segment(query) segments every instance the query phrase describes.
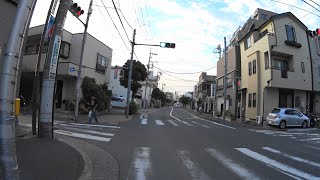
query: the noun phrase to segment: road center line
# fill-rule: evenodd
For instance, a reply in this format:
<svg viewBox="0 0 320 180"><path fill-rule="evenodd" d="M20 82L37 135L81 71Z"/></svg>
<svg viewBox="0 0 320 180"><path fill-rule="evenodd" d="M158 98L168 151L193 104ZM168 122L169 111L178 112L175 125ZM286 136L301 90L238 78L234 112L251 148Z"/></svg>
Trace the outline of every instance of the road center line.
<svg viewBox="0 0 320 180"><path fill-rule="evenodd" d="M173 125L176 126L178 126L178 124L177 124L171 120L166 120L169 122Z"/></svg>
<svg viewBox="0 0 320 180"><path fill-rule="evenodd" d="M223 155L223 154L216 150L211 148L206 148L205 151L212 157L216 159L221 163L227 168L229 168L229 169L240 177L244 179L260 179L255 173L251 172L248 170L242 167L239 164L235 163L230 159L229 159Z"/></svg>
<svg viewBox="0 0 320 180"><path fill-rule="evenodd" d="M190 121L193 123L201 126L207 128L209 128L209 126L204 125L194 121Z"/></svg>
<svg viewBox="0 0 320 180"><path fill-rule="evenodd" d="M289 173L293 175L298 176L302 178L309 179L316 179L320 178L299 170L297 169L282 163L272 159L260 154L250 150L251 149L243 148L235 148L235 149L248 156L254 159L264 163L269 166L274 167L277 171L277 169L282 170L278 172L284 172Z"/></svg>
<svg viewBox="0 0 320 180"><path fill-rule="evenodd" d="M207 120L194 115L190 113L185 110L184 111L193 116L197 118L198 119L208 122L212 123L213 124L221 126L232 129L236 129L236 128L222 124Z"/></svg>
<svg viewBox="0 0 320 180"><path fill-rule="evenodd" d="M177 118L172 115L173 109L173 107L170 113L170 116L180 122L185 124L189 126L194 126L192 124L188 123Z"/></svg>

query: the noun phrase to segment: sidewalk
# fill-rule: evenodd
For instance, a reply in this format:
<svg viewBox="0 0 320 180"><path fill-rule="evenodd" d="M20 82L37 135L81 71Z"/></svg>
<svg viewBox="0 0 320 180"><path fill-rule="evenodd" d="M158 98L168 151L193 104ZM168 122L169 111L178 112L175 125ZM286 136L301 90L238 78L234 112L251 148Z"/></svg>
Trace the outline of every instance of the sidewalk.
<svg viewBox="0 0 320 180"><path fill-rule="evenodd" d="M232 124L237 123L235 124L242 125L248 127L253 127L263 129L270 129L274 130L275 129L280 130L274 127L269 126L266 122L262 122L264 123L259 125L254 121L246 121L239 118L238 118L235 120L230 120L226 119L226 122L224 122L222 117L213 116L213 114L201 113L194 111L196 110L184 109L187 111L199 117L210 120L221 123L227 123Z"/></svg>

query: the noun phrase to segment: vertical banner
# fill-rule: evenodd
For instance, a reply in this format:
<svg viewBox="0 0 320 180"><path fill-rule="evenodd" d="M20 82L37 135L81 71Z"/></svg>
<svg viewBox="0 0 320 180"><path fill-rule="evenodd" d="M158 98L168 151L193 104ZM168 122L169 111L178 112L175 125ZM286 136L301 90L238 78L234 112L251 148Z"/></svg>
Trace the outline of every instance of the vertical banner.
<svg viewBox="0 0 320 180"><path fill-rule="evenodd" d="M45 43L49 43L53 30L53 27L55 19L53 15L50 15L50 18L49 18L47 27L45 36L44 41Z"/></svg>
<svg viewBox="0 0 320 180"><path fill-rule="evenodd" d="M58 60L60 47L62 38L61 37L61 36L56 35L58 36L55 36L53 47L53 51L50 63L49 75L49 79L51 80L55 80L57 67Z"/></svg>

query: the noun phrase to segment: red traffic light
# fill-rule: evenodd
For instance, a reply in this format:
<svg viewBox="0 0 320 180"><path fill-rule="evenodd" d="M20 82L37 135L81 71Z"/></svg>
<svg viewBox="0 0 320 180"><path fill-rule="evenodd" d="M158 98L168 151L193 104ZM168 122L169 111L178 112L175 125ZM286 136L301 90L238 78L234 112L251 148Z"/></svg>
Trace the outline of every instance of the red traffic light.
<svg viewBox="0 0 320 180"><path fill-rule="evenodd" d="M77 3L73 3L70 7L70 9L69 9L72 14L77 17L78 17L83 14L84 14L84 12L81 8Z"/></svg>
<svg viewBox="0 0 320 180"><path fill-rule="evenodd" d="M315 31L318 36L320 36L320 29L317 28L316 31Z"/></svg>

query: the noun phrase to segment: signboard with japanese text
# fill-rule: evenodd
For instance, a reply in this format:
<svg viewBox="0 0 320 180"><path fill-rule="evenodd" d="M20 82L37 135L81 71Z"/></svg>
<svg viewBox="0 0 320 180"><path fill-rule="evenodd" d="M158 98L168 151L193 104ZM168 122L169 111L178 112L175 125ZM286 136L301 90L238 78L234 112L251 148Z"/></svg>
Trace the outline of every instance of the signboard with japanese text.
<svg viewBox="0 0 320 180"><path fill-rule="evenodd" d="M53 50L50 63L49 78L49 79L54 80L55 80L57 67L58 60L59 56L59 52L62 38L60 38L62 37L57 35L57 36L53 37L56 39L54 39Z"/></svg>

